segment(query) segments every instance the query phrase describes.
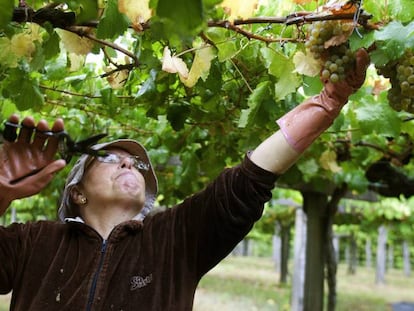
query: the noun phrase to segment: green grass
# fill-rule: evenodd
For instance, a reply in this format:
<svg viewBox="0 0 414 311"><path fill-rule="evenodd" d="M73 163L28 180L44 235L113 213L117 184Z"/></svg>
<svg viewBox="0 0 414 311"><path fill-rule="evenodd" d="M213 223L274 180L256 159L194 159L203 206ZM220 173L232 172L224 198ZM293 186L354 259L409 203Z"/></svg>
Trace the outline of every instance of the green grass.
<svg viewBox="0 0 414 311"><path fill-rule="evenodd" d="M0 295L0 311L8 311L9 309L9 307L10 295Z"/></svg>
<svg viewBox="0 0 414 311"><path fill-rule="evenodd" d="M248 311L252 310L265 311L269 310L284 311L290 310L290 284L284 287L278 285L279 276L275 271L272 260L268 258L229 257L205 276L200 283L195 299L194 311L204 311L215 310L228 311L239 310ZM361 267L357 268L356 274L348 275L346 265L339 265L337 279L337 290L338 294L336 311L389 311L391 303L402 302L414 302L412 294L414 287L414 279L405 277L400 270L392 270L387 272L385 285L375 285L375 270Z"/></svg>
<svg viewBox="0 0 414 311"><path fill-rule="evenodd" d="M291 285L279 286L279 275L275 272L275 268L271 259L267 258L237 257L228 257L204 277L201 281L195 297L194 311L209 311L213 310L228 311L290 311ZM387 271L386 284L382 285L375 285L375 270L361 267L357 268L356 274L348 275L346 265L339 265L337 277L337 286L338 298L336 311L389 311L391 303L404 302L414 302L414 298L412 294L414 287L414 278L408 278L403 275L402 271L396 270ZM0 296L0 311L7 311L9 307L9 296Z"/></svg>
<svg viewBox="0 0 414 311"><path fill-rule="evenodd" d="M274 271L274 265L271 260L259 258L233 257L229 257L214 269L207 274L201 281L196 295L194 311L224 310L288 310L290 289L289 288L278 285L278 277Z"/></svg>

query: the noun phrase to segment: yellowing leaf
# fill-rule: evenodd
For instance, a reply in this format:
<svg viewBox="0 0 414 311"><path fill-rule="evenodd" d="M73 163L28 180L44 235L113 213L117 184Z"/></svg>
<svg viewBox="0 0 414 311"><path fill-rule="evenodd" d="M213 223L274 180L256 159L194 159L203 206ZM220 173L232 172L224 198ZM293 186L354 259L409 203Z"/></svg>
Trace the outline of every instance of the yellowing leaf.
<svg viewBox="0 0 414 311"><path fill-rule="evenodd" d="M248 18L252 16L258 5L258 0L224 0L220 5L228 11L229 19L231 21L238 18Z"/></svg>
<svg viewBox="0 0 414 311"><path fill-rule="evenodd" d="M293 0L293 2L300 5L304 5L313 1L314 0Z"/></svg>
<svg viewBox="0 0 414 311"><path fill-rule="evenodd" d="M330 0L329 2L322 6L322 10L326 11L330 11L333 14L338 14L355 13L357 9L356 1L350 0Z"/></svg>
<svg viewBox="0 0 414 311"><path fill-rule="evenodd" d="M35 50L35 45L33 41L32 40L30 35L26 33L18 33L11 38L11 51L18 57L26 57L30 58L32 54Z"/></svg>
<svg viewBox="0 0 414 311"><path fill-rule="evenodd" d="M69 64L70 66L69 71L73 72L79 70L84 66L85 62L85 56L83 55L78 54L74 53L68 53Z"/></svg>
<svg viewBox="0 0 414 311"><path fill-rule="evenodd" d="M128 70L120 70L122 71L117 71L111 74L107 77L107 80L113 89L119 89L123 87L128 78L129 72ZM112 68L106 68L105 71L108 72L112 71L114 69Z"/></svg>
<svg viewBox="0 0 414 311"><path fill-rule="evenodd" d="M169 48L165 46L163 54L162 66L162 70L171 73L177 73L182 77L186 79L188 78L188 74L189 74L187 66L183 60L178 57L174 56L171 56L171 52Z"/></svg>
<svg viewBox="0 0 414 311"><path fill-rule="evenodd" d="M118 7L119 11L127 16L130 20L134 29L138 31L142 31L141 23L148 21L152 15L152 11L149 7L149 0L118 0Z"/></svg>
<svg viewBox="0 0 414 311"><path fill-rule="evenodd" d="M22 58L26 58L29 62L36 49L35 42L42 42L43 40L41 30L42 29L38 24L29 23L27 28L23 29L23 32L15 34L9 39L5 37L0 38L0 64L13 68L17 66L18 63Z"/></svg>
<svg viewBox="0 0 414 311"><path fill-rule="evenodd" d="M209 73L211 65L211 61L215 58L214 48L210 47L203 47L197 50L195 54L194 60L188 76L189 77L185 78L180 75L180 78L184 85L188 87L192 87L198 82L199 78L206 79Z"/></svg>
<svg viewBox="0 0 414 311"><path fill-rule="evenodd" d="M350 36L353 32L355 26L354 26L353 22L349 21L348 22L344 21L340 21L341 25L342 32L338 35L334 36L328 40L323 44L326 49L332 46L338 46L343 43L347 41Z"/></svg>
<svg viewBox="0 0 414 311"><path fill-rule="evenodd" d="M91 40L85 37L78 36L78 35L68 31L60 29L56 30L59 35L60 36L65 48L69 53L73 53L81 55L85 55L89 53L92 49L94 44Z"/></svg>
<svg viewBox="0 0 414 311"><path fill-rule="evenodd" d="M17 67L18 63L18 59L12 51L10 39L6 37L0 37L0 64L5 66L8 67L13 68Z"/></svg>
<svg viewBox="0 0 414 311"><path fill-rule="evenodd" d="M341 171L341 167L339 166L338 165L336 161L336 154L334 151L330 150L326 150L326 151L322 153L319 160L321 165L324 169L328 170L334 173L340 172Z"/></svg>
<svg viewBox="0 0 414 311"><path fill-rule="evenodd" d="M28 30L27 28L26 33L30 35L32 41L37 41L41 43L43 40L42 33L42 29L40 26L40 25L33 23L29 23L28 26Z"/></svg>
<svg viewBox="0 0 414 311"><path fill-rule="evenodd" d="M295 65L295 72L308 76L314 76L318 75L321 69L321 63L317 60L310 54L308 53L304 54L303 52L299 51L294 55L293 60L293 61Z"/></svg>

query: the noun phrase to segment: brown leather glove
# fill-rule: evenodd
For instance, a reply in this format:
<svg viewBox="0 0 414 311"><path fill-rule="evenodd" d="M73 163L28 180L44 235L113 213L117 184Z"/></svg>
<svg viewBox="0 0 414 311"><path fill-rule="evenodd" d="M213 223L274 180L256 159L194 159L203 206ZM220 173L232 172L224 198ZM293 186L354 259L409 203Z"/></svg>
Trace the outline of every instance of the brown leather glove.
<svg viewBox="0 0 414 311"><path fill-rule="evenodd" d="M17 139L10 141L5 140L0 152L0 216L5 212L11 201L33 195L41 191L51 180L56 172L62 169L67 163L63 160L55 160L55 156L58 148L58 138L41 134L50 130L45 120L41 120L36 126L32 117L26 117L22 122L22 127L17 135L17 128L11 130L17 137ZM58 132L64 129L63 120L57 119L52 127L52 131ZM19 120L17 116L13 115L7 120L11 123L18 124Z"/></svg>
<svg viewBox="0 0 414 311"><path fill-rule="evenodd" d="M359 49L356 54L356 61L355 68L349 72L344 80L334 83L327 81L323 81L325 85L320 94L308 99L290 111L278 120L276 120L287 141L297 152L301 153L324 131L331 126L334 120L339 114L342 108L348 102L348 97L359 89L365 81L366 71L370 62L368 54L365 49Z"/></svg>

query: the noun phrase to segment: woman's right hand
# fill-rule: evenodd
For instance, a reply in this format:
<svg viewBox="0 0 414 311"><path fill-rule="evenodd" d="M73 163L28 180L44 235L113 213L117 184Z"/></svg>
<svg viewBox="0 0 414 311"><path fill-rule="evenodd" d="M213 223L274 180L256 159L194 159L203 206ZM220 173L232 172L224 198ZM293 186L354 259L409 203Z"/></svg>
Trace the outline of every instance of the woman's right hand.
<svg viewBox="0 0 414 311"><path fill-rule="evenodd" d="M4 213L9 205L14 200L30 196L38 193L52 180L54 174L65 167L66 163L63 159L56 160L55 156L58 150L58 138L55 136L42 134L50 131L46 120L40 120L36 126L33 117L25 117L21 123L21 127L18 126L19 119L16 115L12 115L8 120L8 122L17 126L9 126L7 132L7 136L0 150L0 216ZM51 132L59 132L64 130L63 120L57 119L54 123Z"/></svg>

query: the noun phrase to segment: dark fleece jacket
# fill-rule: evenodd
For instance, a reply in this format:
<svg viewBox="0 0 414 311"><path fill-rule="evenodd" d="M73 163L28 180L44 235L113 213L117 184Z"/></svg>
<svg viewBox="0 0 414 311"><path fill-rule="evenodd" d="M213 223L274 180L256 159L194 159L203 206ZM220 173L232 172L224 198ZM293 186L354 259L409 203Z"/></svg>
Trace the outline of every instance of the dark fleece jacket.
<svg viewBox="0 0 414 311"><path fill-rule="evenodd" d="M10 310L29 311L78 310L131 310L188 311L192 309L194 294L198 283L202 276L228 255L249 231L262 214L264 203L270 199L277 176L258 167L246 157L240 166L225 170L205 189L172 208L145 218L144 222L129 221L116 226L105 242L96 231L83 223L71 221L67 223L44 221L0 227L0 293L5 294L12 291L12 300Z"/></svg>

